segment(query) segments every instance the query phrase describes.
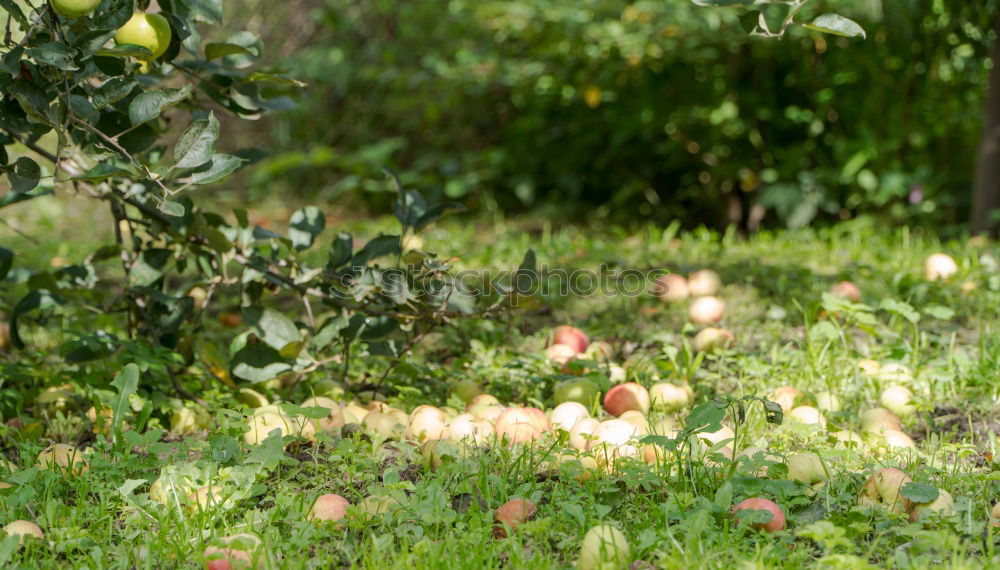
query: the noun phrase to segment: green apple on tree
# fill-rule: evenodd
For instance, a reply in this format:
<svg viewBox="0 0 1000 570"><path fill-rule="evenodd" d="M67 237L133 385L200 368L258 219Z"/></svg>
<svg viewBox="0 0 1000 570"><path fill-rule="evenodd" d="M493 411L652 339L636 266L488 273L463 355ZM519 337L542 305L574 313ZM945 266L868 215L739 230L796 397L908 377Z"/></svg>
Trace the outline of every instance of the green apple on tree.
<svg viewBox="0 0 1000 570"><path fill-rule="evenodd" d="M137 45L148 49L153 53L142 59L154 60L163 55L169 46L172 35L171 29L166 18L159 14L150 14L138 12L134 14L115 34L114 39L118 45L126 44Z"/></svg>
<svg viewBox="0 0 1000 570"><path fill-rule="evenodd" d="M92 11L100 4L101 0L51 0L51 4L54 10L60 14L68 18L77 18L88 14Z"/></svg>

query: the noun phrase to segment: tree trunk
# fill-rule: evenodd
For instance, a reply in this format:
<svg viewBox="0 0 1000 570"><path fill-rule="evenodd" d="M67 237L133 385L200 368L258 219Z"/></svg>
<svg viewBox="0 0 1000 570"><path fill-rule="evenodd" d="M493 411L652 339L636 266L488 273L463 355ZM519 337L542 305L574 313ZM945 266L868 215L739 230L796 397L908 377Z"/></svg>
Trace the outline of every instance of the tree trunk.
<svg viewBox="0 0 1000 570"><path fill-rule="evenodd" d="M1000 213L1000 15L995 22L996 37L992 59L993 63L987 93L983 131L978 154L978 164L974 183L971 230L974 234L986 232L996 236L1000 227L1000 222L997 218Z"/></svg>

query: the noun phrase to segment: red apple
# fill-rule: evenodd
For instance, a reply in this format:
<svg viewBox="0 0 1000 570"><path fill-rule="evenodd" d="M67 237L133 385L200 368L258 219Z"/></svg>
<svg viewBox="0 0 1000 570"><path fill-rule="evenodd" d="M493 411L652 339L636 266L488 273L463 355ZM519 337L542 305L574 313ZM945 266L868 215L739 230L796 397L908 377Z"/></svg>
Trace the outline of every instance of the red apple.
<svg viewBox="0 0 1000 570"><path fill-rule="evenodd" d="M546 357L555 362L564 365L575 357L579 353L574 347L564 344L558 343L550 346L546 349Z"/></svg>
<svg viewBox="0 0 1000 570"><path fill-rule="evenodd" d="M762 498L750 498L743 501L734 507L734 513L744 510L762 510L771 513L771 519L764 523L754 523L753 528L767 532L776 532L785 529L785 516L780 506L769 500Z"/></svg>
<svg viewBox="0 0 1000 570"><path fill-rule="evenodd" d="M206 570L220 570L251 569L260 567L263 562L260 550L261 542L259 538L251 534L237 534L213 540L211 545L205 549L203 556Z"/></svg>
<svg viewBox="0 0 1000 570"><path fill-rule="evenodd" d="M656 287L656 293L661 300L666 303L673 303L686 300L690 294L687 281L684 277L676 274L666 274L657 278Z"/></svg>
<svg viewBox="0 0 1000 570"><path fill-rule="evenodd" d="M650 407L650 396L648 391L642 386L636 383L631 382L613 386L606 394L603 401L604 407L607 412L614 416L618 416L627 411L632 410L640 411L644 414L648 412Z"/></svg>
<svg viewBox="0 0 1000 570"><path fill-rule="evenodd" d="M585 333L581 330L572 326L562 325L564 326L557 326L553 331L551 344L556 345L560 344L568 346L574 349L576 354L585 352L588 346L588 339Z"/></svg>
<svg viewBox="0 0 1000 570"><path fill-rule="evenodd" d="M307 520L330 521L339 521L346 517L347 509L350 504L344 497L336 494L324 494L317 498L307 515Z"/></svg>
<svg viewBox="0 0 1000 570"><path fill-rule="evenodd" d="M495 514L495 519L499 526L496 529L496 535L500 538L505 538L508 534L508 530L514 531L521 523L534 519L537 513L537 507L530 501L523 499L513 499L498 508Z"/></svg>
<svg viewBox="0 0 1000 570"><path fill-rule="evenodd" d="M831 295L855 303L860 303L862 299L862 294L859 288L853 283L849 281L842 281L832 286L829 291Z"/></svg>

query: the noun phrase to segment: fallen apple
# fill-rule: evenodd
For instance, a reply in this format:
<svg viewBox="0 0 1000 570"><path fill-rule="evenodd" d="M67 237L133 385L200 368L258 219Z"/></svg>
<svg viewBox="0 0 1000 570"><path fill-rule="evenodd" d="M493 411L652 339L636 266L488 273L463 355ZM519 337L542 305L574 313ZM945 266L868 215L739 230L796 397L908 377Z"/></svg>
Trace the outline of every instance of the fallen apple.
<svg viewBox="0 0 1000 570"><path fill-rule="evenodd" d="M713 446L727 441L732 442L735 438L735 432L729 426L723 425L720 429L714 432L699 432L697 435L698 438L710 442Z"/></svg>
<svg viewBox="0 0 1000 570"><path fill-rule="evenodd" d="M307 520L324 521L339 521L345 518L350 504L345 498L337 494L323 494L316 498L307 515Z"/></svg>
<svg viewBox="0 0 1000 570"><path fill-rule="evenodd" d="M929 256L924 263L924 276L927 281L939 281L948 280L958 272L958 266L954 259L949 255L942 253L936 253Z"/></svg>
<svg viewBox="0 0 1000 570"><path fill-rule="evenodd" d="M497 418L494 428L494 432L498 440L506 440L510 444L530 442L541 438L544 430L540 428L537 418L525 408L510 407L504 410Z"/></svg>
<svg viewBox="0 0 1000 570"><path fill-rule="evenodd" d="M588 530L583 539L579 559L577 565L577 570L623 570L627 568L631 557L630 546L624 534L618 528L608 525L599 525Z"/></svg>
<svg viewBox="0 0 1000 570"><path fill-rule="evenodd" d="M564 365L575 357L578 353L575 348L564 344L552 344L546 350L546 357L551 360L561 365Z"/></svg>
<svg viewBox="0 0 1000 570"><path fill-rule="evenodd" d="M698 297L691 305L689 309L689 318L691 322L697 325L712 325L721 321L725 313L725 303L719 298L712 296Z"/></svg>
<svg viewBox="0 0 1000 570"><path fill-rule="evenodd" d="M366 415L362 423L362 427L369 436L375 436L385 439L402 439L407 430L407 426L405 421L401 421L399 417L391 413L376 411L372 411Z"/></svg>
<svg viewBox="0 0 1000 570"><path fill-rule="evenodd" d="M483 446L489 443L490 438L494 435L494 426L490 421L478 418L472 414L464 413L456 416L450 420L448 430L451 438L461 442L467 442L477 446Z"/></svg>
<svg viewBox="0 0 1000 570"><path fill-rule="evenodd" d="M587 449L595 431L599 427L601 422L596 419L587 417L580 420L576 423L570 431L570 437L569 441L572 448L582 451Z"/></svg>
<svg viewBox="0 0 1000 570"><path fill-rule="evenodd" d="M207 511L222 505L224 498L222 494L223 491L221 487L212 485L202 486L188 492L187 497L188 506L194 511Z"/></svg>
<svg viewBox="0 0 1000 570"><path fill-rule="evenodd" d="M562 381L555 386L553 394L553 401L557 406L567 402L576 402L586 406L592 406L600 394L600 390L595 382L585 377L581 377Z"/></svg>
<svg viewBox="0 0 1000 570"><path fill-rule="evenodd" d="M601 362L605 362L610 361L613 357L615 352L614 348L610 343L603 341L594 341L589 344L583 354L584 357L590 360Z"/></svg>
<svg viewBox="0 0 1000 570"><path fill-rule="evenodd" d="M675 303L689 299L690 293L687 280L682 276L671 273L657 277L655 291L660 300L666 303Z"/></svg>
<svg viewBox="0 0 1000 570"><path fill-rule="evenodd" d="M88 470L88 464L83 452L72 446L67 444L58 443L50 446L45 449L38 455L36 464L39 469L45 470L55 468L65 473L79 475Z"/></svg>
<svg viewBox="0 0 1000 570"><path fill-rule="evenodd" d="M826 424L826 420L822 413L816 408L809 406L799 406L794 408L787 414L790 419L803 424L818 426L825 429Z"/></svg>
<svg viewBox="0 0 1000 570"><path fill-rule="evenodd" d="M44 538L44 534L41 528L33 522L25 520L16 520L5 525L4 530L7 536L19 536L19 543L23 544L25 539L30 537L40 539Z"/></svg>
<svg viewBox="0 0 1000 570"><path fill-rule="evenodd" d="M552 332L551 345L557 345L562 344L570 347L576 351L573 355L586 352L589 342L587 336L583 331L575 327L566 325L555 327Z"/></svg>
<svg viewBox="0 0 1000 570"><path fill-rule="evenodd" d="M710 353L729 348L735 344L735 336L729 331L723 328L708 327L703 329L696 334L693 341L693 347L696 352L703 352Z"/></svg>
<svg viewBox="0 0 1000 570"><path fill-rule="evenodd" d="M899 430L890 429L886 429L877 434L882 437L882 442L887 449L915 449L916 446L913 440L905 433Z"/></svg>
<svg viewBox="0 0 1000 570"><path fill-rule="evenodd" d="M837 440L836 448L850 448L863 450L865 446L862 436L856 432L848 430L840 430L830 434L833 438Z"/></svg>
<svg viewBox="0 0 1000 570"><path fill-rule="evenodd" d="M264 563L262 548L262 542L257 536L244 533L213 539L203 553L203 559L207 570L233 570L240 569L249 570L262 567Z"/></svg>
<svg viewBox="0 0 1000 570"><path fill-rule="evenodd" d="M991 526L996 527L1000 527L1000 503L996 503L992 508L990 514L990 522Z"/></svg>
<svg viewBox="0 0 1000 570"><path fill-rule="evenodd" d="M752 523L752 528L766 532L776 532L785 529L785 516L782 508L772 501L762 498L757 497L746 499L735 506L733 511L737 514L743 511L764 511L771 516L766 522L756 522Z"/></svg>
<svg viewBox="0 0 1000 570"><path fill-rule="evenodd" d="M910 416L916 412L916 406L912 405L913 396L912 392L904 386L895 385L885 388L879 397L879 402L882 406L900 417Z"/></svg>
<svg viewBox="0 0 1000 570"><path fill-rule="evenodd" d="M603 403L605 410L610 414L614 416L618 416L629 410L636 410L645 414L649 411L650 405L650 396L648 391L642 386L636 383L631 382L613 386L604 396Z"/></svg>
<svg viewBox="0 0 1000 570"><path fill-rule="evenodd" d="M240 388L234 398L240 403L250 408L254 409L269 405L270 403L267 397L255 390L250 388ZM316 398L312 398L306 402L313 400ZM332 403L332 400L325 399ZM335 407L339 409L339 405Z"/></svg>
<svg viewBox="0 0 1000 570"><path fill-rule="evenodd" d="M691 296L698 297L714 296L720 291L722 284L720 276L715 271L708 269L701 269L690 274L687 280L688 288Z"/></svg>
<svg viewBox="0 0 1000 570"><path fill-rule="evenodd" d="M858 369L864 374L869 377L875 377L879 374L881 367L880 363L877 361L869 359L863 359L858 362Z"/></svg>
<svg viewBox="0 0 1000 570"><path fill-rule="evenodd" d="M438 408L433 406L421 405L414 409L409 416L409 422L406 432L406 438L418 442L449 437L448 432L448 422L446 414Z"/></svg>
<svg viewBox="0 0 1000 570"><path fill-rule="evenodd" d="M552 411L550 415L550 421L553 428L560 429L569 432L578 421L589 416L589 412L585 406L575 401L568 401L558 405Z"/></svg>
<svg viewBox="0 0 1000 570"><path fill-rule="evenodd" d="M907 366L900 363L888 363L880 367L877 376L881 381L887 383L906 384L911 383L913 379L913 375L911 371Z"/></svg>
<svg viewBox="0 0 1000 570"><path fill-rule="evenodd" d="M301 405L302 408L324 408L329 410L328 415L322 418L313 420L317 432L335 433L346 424L346 418L342 410L342 406L332 399L324 396L315 396L304 401Z"/></svg>
<svg viewBox="0 0 1000 570"><path fill-rule="evenodd" d="M693 399L693 392L689 385L685 384L679 386L671 383L661 382L650 387L649 394L652 408L657 410L670 411L675 411L690 406Z"/></svg>
<svg viewBox="0 0 1000 570"><path fill-rule="evenodd" d="M829 477L821 459L818 454L811 452L803 452L791 456L787 458L786 463L788 470L787 479L801 482L807 485L813 485L828 480Z"/></svg>
<svg viewBox="0 0 1000 570"><path fill-rule="evenodd" d="M832 392L828 391L818 392L815 396L816 402L816 407L823 412L834 413L841 411L841 402L838 396Z"/></svg>
<svg viewBox="0 0 1000 570"><path fill-rule="evenodd" d="M956 513L953 497L946 491L940 488L937 498L929 503L913 503L911 509L909 517L910 522L915 522L932 514L944 517L950 516Z"/></svg>
<svg viewBox="0 0 1000 570"><path fill-rule="evenodd" d="M496 510L495 519L498 525L496 528L496 536L500 538L506 538L509 531L514 531L521 524L534 518L537 514L537 509L536 505L529 501L524 499L514 499L505 503Z"/></svg>
<svg viewBox="0 0 1000 570"><path fill-rule="evenodd" d="M618 364L611 364L608 368L608 375L609 381L613 384L619 384L624 382L627 380L628 376L626 369Z"/></svg>
<svg viewBox="0 0 1000 570"><path fill-rule="evenodd" d="M867 507L883 507L895 512L903 513L909 509L909 501L902 497L900 492L903 485L913 480L897 468L883 468L872 474L863 487L858 500L860 506Z"/></svg>
<svg viewBox="0 0 1000 570"><path fill-rule="evenodd" d="M478 383L469 379L456 382L451 388L451 392L455 394L460 399L467 404L471 402L475 397L483 393L481 388Z"/></svg>
<svg viewBox="0 0 1000 570"><path fill-rule="evenodd" d="M872 433L879 433L888 430L902 431L902 425L900 420L892 411L882 408L875 408L862 413L860 418L862 431Z"/></svg>
<svg viewBox="0 0 1000 570"><path fill-rule="evenodd" d="M862 299L862 294L860 289L853 282L847 281L842 281L832 286L829 291L831 295L854 303L860 303Z"/></svg>
<svg viewBox="0 0 1000 570"><path fill-rule="evenodd" d="M801 391L792 386L782 386L775 389L770 398L770 399L779 405L784 413L790 412L804 396Z"/></svg>

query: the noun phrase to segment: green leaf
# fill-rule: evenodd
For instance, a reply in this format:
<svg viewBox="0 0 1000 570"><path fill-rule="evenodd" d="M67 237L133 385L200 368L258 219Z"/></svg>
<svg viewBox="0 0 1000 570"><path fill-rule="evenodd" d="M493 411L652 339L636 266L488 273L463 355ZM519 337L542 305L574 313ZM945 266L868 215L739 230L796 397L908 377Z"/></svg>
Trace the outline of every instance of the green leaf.
<svg viewBox="0 0 1000 570"><path fill-rule="evenodd" d="M740 6L753 6L756 0L691 0L696 5L706 7L717 7Z"/></svg>
<svg viewBox="0 0 1000 570"><path fill-rule="evenodd" d="M892 299L885 299L880 303L879 308L888 312L894 313L901 316L913 324L917 324L921 318L919 312L910 304Z"/></svg>
<svg viewBox="0 0 1000 570"><path fill-rule="evenodd" d="M353 248L353 239L350 233L343 232L338 233L329 253L326 268L329 271L334 271L342 267L350 261Z"/></svg>
<svg viewBox="0 0 1000 570"><path fill-rule="evenodd" d="M231 55L239 54L248 55L254 55L250 50L243 46L229 43L208 43L205 47L206 60L211 60Z"/></svg>
<svg viewBox="0 0 1000 570"><path fill-rule="evenodd" d="M291 364L283 358L279 352L265 344L253 343L248 344L237 352L232 359L232 375L254 383L264 382L273 379L279 375L292 370Z"/></svg>
<svg viewBox="0 0 1000 570"><path fill-rule="evenodd" d="M126 412L130 409L129 398L137 392L140 371L137 365L133 363L128 363L119 373L112 382L111 384L117 391L117 397L112 407L112 415L111 426L114 433L120 433Z"/></svg>
<svg viewBox="0 0 1000 570"><path fill-rule="evenodd" d="M0 70L5 71L15 78L20 74L20 61L25 51L25 47L19 46L12 49L0 59Z"/></svg>
<svg viewBox="0 0 1000 570"><path fill-rule="evenodd" d="M138 86L138 82L128 77L114 77L109 79L99 87L95 91L92 98L93 105L95 109L101 109L124 98L129 95L134 88Z"/></svg>
<svg viewBox="0 0 1000 570"><path fill-rule="evenodd" d="M373 259L388 255L397 255L401 253L399 236L395 235L382 235L370 241L352 258L351 262L353 266L363 266Z"/></svg>
<svg viewBox="0 0 1000 570"><path fill-rule="evenodd" d="M13 259L14 255L12 251L6 248L0 247L0 280L5 279L11 268L13 263Z"/></svg>
<svg viewBox="0 0 1000 570"><path fill-rule="evenodd" d="M129 117L132 125L142 124L158 117L164 109L183 100L190 94L191 86L189 84L177 89L169 88L144 92L135 97L129 104Z"/></svg>
<svg viewBox="0 0 1000 570"><path fill-rule="evenodd" d="M186 0L186 3L193 13L199 16L201 20L211 24L222 24L223 11L222 0Z"/></svg>
<svg viewBox="0 0 1000 570"><path fill-rule="evenodd" d="M301 342L301 336L297 327L290 319L275 310L267 308L252 307L244 310L243 315L245 322L253 328L256 335L267 345L280 352L290 345Z"/></svg>
<svg viewBox="0 0 1000 570"><path fill-rule="evenodd" d="M829 13L818 16L812 23L807 24L803 24L806 28L834 35L851 38L856 37L866 38L866 33L862 27L852 20L834 13Z"/></svg>
<svg viewBox="0 0 1000 570"><path fill-rule="evenodd" d="M45 124L51 124L47 114L49 103L49 98L45 92L32 83L22 78L17 78L12 84L10 88L10 92L15 98L26 114L36 120Z"/></svg>
<svg viewBox="0 0 1000 570"><path fill-rule="evenodd" d="M939 305L930 305L923 308L923 313L929 317L941 320L950 320L956 312L951 308Z"/></svg>
<svg viewBox="0 0 1000 570"><path fill-rule="evenodd" d="M177 168L192 168L204 164L213 158L215 149L215 143L219 135L219 123L212 112L207 119L200 120L193 122L182 135L174 147L173 152Z"/></svg>
<svg viewBox="0 0 1000 570"><path fill-rule="evenodd" d="M39 289L30 292L21 299L14 308L11 314L10 325L10 331L12 344L19 349L23 349L25 345L22 340L20 334L20 318L25 314L32 311L49 308L59 305L64 304L64 300L49 290Z"/></svg>
<svg viewBox="0 0 1000 570"><path fill-rule="evenodd" d="M172 256L172 252L167 249L152 248L144 251L138 256L132 267L129 277L129 285L133 287L147 287L152 285L162 278L166 270L166 267Z"/></svg>
<svg viewBox="0 0 1000 570"><path fill-rule="evenodd" d="M319 209L315 206L307 206L293 213L290 220L290 226L288 231L288 235L294 247L298 250L305 250L312 246L316 238L325 228L325 217Z"/></svg>
<svg viewBox="0 0 1000 570"><path fill-rule="evenodd" d="M146 59L152 56L152 51L145 47L132 44L119 44L113 47L97 50L94 55L96 56L122 58L129 58Z"/></svg>
<svg viewBox="0 0 1000 570"><path fill-rule="evenodd" d="M40 168L35 161L27 157L22 156L17 159L12 168L8 170L7 176L11 186L14 191L20 193L25 193L31 190L37 186L39 182L41 174Z"/></svg>
<svg viewBox="0 0 1000 570"><path fill-rule="evenodd" d="M719 431L722 427L722 422L725 416L725 406L714 400L710 400L693 408L685 420L685 429L692 433L707 432L709 433Z"/></svg>
<svg viewBox="0 0 1000 570"><path fill-rule="evenodd" d="M60 42L49 42L29 49L26 52L28 56L34 58L37 62L53 66L61 70L68 71L74 71L79 69L73 59L77 51Z"/></svg>
<svg viewBox="0 0 1000 570"><path fill-rule="evenodd" d="M940 493L938 489L932 485L910 481L903 485L900 490L900 494L905 498L916 503L930 503L937 499Z"/></svg>
<svg viewBox="0 0 1000 570"><path fill-rule="evenodd" d="M759 22L761 15L759 11L750 11L740 16L739 21L741 27L745 32L749 34L757 31Z"/></svg>
<svg viewBox="0 0 1000 570"><path fill-rule="evenodd" d="M253 72L247 77L247 81L254 82L269 82L284 86L303 88L308 86L307 83L293 78L286 75L257 72Z"/></svg>
<svg viewBox="0 0 1000 570"><path fill-rule="evenodd" d="M22 31L25 31L29 29L30 25L27 19L19 6L12 0L0 0L0 6L21 26Z"/></svg>
<svg viewBox="0 0 1000 570"><path fill-rule="evenodd" d="M72 177L71 180L90 181L102 181L112 177L129 175L129 172L109 162L102 162L83 173Z"/></svg>
<svg viewBox="0 0 1000 570"><path fill-rule="evenodd" d="M244 160L236 156L227 154L214 154L211 160L189 176L186 180L193 184L206 184L218 181L224 178L241 167Z"/></svg>
<svg viewBox="0 0 1000 570"><path fill-rule="evenodd" d="M186 209L184 205L175 201L165 200L158 206L160 211L172 217L182 217L185 215Z"/></svg>

